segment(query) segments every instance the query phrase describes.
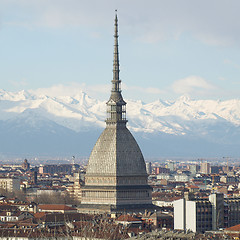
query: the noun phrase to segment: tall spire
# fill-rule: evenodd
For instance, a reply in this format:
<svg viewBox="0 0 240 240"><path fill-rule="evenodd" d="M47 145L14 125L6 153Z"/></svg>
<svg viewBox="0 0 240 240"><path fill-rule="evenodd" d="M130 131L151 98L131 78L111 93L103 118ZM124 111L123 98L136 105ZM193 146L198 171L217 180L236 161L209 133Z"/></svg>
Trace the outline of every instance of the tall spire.
<svg viewBox="0 0 240 240"><path fill-rule="evenodd" d="M118 23L117 10L114 11L116 11L115 20L115 24L114 41L114 51L113 68L113 74L112 87L112 91L120 91L120 84L121 82L119 78L119 71L120 73L119 66L119 60L118 43Z"/></svg>
<svg viewBox="0 0 240 240"><path fill-rule="evenodd" d="M114 47L113 68L113 73L112 86L111 95L109 100L107 103L107 117L106 121L107 125L123 123L125 125L127 121L126 118L126 103L123 99L121 93L121 88L120 83L121 85L121 81L119 78L119 71L120 73L119 64L120 66L119 61L118 40L118 23L117 10L115 10L116 12L115 16L114 43Z"/></svg>

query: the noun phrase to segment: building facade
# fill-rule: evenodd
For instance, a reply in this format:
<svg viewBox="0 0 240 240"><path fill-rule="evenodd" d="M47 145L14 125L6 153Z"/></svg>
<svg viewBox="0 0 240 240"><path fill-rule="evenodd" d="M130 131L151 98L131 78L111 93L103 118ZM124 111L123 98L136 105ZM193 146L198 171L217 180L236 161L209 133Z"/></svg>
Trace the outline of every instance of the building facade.
<svg viewBox="0 0 240 240"><path fill-rule="evenodd" d="M234 197L230 198L228 198L224 199L224 226L225 228L229 227L234 226L240 223L240 198Z"/></svg>
<svg viewBox="0 0 240 240"><path fill-rule="evenodd" d="M210 174L211 170L210 165L210 163L206 162L202 162L200 166L200 172L204 174Z"/></svg>
<svg viewBox="0 0 240 240"><path fill-rule="evenodd" d="M58 165L41 165L39 168L39 172L40 174L47 173L53 174L56 173L66 173L70 174L72 171L72 164L62 164Z"/></svg>
<svg viewBox="0 0 240 240"><path fill-rule="evenodd" d="M152 173L152 166L151 162L147 162L146 165L146 170L148 175L151 175Z"/></svg>
<svg viewBox="0 0 240 240"><path fill-rule="evenodd" d="M1 189L8 192L19 191L20 189L20 179L16 178L9 178L1 177L0 180L0 189Z"/></svg>
<svg viewBox="0 0 240 240"><path fill-rule="evenodd" d="M123 99L121 92L121 81L119 77L119 62L118 39L118 19L116 14L115 19L114 50L113 73L112 88L110 98L107 104L107 112L106 127L105 129L97 141L91 153L88 164L85 177L85 186L82 187L82 198L81 203L88 208L98 209L104 206L109 208L110 211L121 211L121 209L134 209L139 208L143 209L152 204L151 199L151 188L148 184L148 177L144 159L140 149L136 141L126 126L127 121L126 116L126 103Z"/></svg>
<svg viewBox="0 0 240 240"><path fill-rule="evenodd" d="M221 229L222 228L227 228L239 224L240 220L240 198L224 198L224 195L221 193L214 193L210 195L208 199L191 199L185 198L174 201L174 229L189 230L196 232L202 232Z"/></svg>
<svg viewBox="0 0 240 240"><path fill-rule="evenodd" d="M189 230L193 231L194 232L203 232L214 229L212 227L212 204L207 200L199 200L201 199L194 201L188 200L185 198L178 200L174 202L174 229Z"/></svg>

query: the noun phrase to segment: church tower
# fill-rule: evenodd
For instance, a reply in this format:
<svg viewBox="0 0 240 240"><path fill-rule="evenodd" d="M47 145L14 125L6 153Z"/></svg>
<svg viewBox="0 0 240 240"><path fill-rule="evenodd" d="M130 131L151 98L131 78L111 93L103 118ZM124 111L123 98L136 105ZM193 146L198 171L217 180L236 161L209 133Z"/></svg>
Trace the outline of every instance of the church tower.
<svg viewBox="0 0 240 240"><path fill-rule="evenodd" d="M126 126L127 121L126 116L126 103L123 99L121 92L121 81L119 77L119 62L118 39L118 19L116 13L115 20L114 45L113 76L112 85L110 98L107 103L107 110L106 127L97 141L91 153L88 164L85 177L85 185L82 189L82 198L81 203L89 208L96 209L104 209L108 208L111 211L118 211L130 209L144 209L152 206L151 193L151 188L148 184L147 180L148 176L146 170L145 162L140 149L136 141Z"/></svg>

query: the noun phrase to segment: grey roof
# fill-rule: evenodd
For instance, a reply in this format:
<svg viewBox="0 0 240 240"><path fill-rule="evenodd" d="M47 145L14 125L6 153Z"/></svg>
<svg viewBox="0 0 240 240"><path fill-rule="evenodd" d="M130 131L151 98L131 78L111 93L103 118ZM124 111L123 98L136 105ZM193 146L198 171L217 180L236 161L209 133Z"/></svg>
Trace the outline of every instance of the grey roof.
<svg viewBox="0 0 240 240"><path fill-rule="evenodd" d="M115 176L126 176L147 175L146 170L144 159L140 149L136 141L128 129L123 125L114 124L114 125L107 126L97 141L91 153L89 160L86 175L93 175L106 176L110 175Z"/></svg>

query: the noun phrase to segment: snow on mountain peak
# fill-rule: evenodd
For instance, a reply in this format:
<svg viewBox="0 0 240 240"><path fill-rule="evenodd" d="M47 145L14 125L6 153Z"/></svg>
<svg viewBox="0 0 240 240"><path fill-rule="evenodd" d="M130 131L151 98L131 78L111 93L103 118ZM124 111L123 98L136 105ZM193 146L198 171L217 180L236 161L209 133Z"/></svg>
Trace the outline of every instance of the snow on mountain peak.
<svg viewBox="0 0 240 240"><path fill-rule="evenodd" d="M206 132L206 128L208 124L212 124L218 122L240 126L240 100L236 99L224 101L210 100L193 100L185 95L172 102L160 100L160 99L151 103L144 103L140 101L127 100L127 117L129 121L128 125L130 129L136 132L162 132L177 135L183 135L190 132ZM26 91L20 91L16 93L0 90L0 120L7 120L16 118L30 109L33 116L41 116L58 124L65 127L78 132L84 129L90 129L94 126L103 128L105 125L106 111L106 101L101 101L91 98L84 91L79 91L73 96L48 96Z"/></svg>
<svg viewBox="0 0 240 240"><path fill-rule="evenodd" d="M187 102L191 101L191 99L189 95L185 94L185 95L180 96L177 101L183 102Z"/></svg>
<svg viewBox="0 0 240 240"><path fill-rule="evenodd" d="M32 97L31 96L27 91L23 90L22 90L18 92L12 93L14 92L9 92L4 90L0 90L0 100L18 101L25 100L28 98Z"/></svg>

